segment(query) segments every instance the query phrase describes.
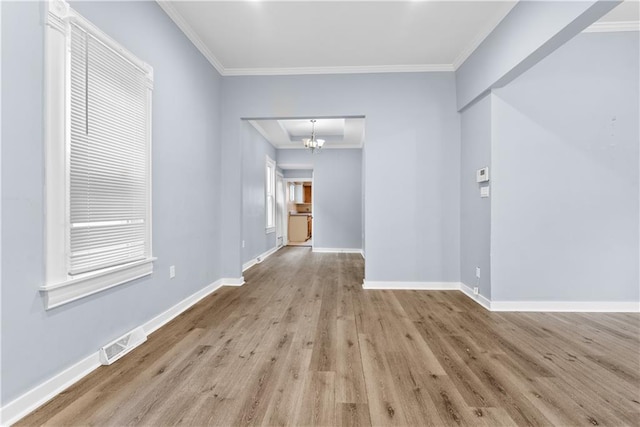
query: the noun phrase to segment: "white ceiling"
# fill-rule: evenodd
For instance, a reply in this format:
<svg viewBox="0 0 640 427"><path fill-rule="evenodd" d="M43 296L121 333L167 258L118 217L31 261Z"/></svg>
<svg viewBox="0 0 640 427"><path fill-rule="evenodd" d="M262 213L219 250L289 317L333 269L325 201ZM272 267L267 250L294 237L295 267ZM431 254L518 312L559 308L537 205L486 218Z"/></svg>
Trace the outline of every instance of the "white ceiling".
<svg viewBox="0 0 640 427"><path fill-rule="evenodd" d="M465 59L510 10L516 1L196 1L158 1L161 5L223 75L280 74L296 74L338 72L416 71L451 71Z"/></svg>
<svg viewBox="0 0 640 427"><path fill-rule="evenodd" d="M252 75L419 71L451 71L457 69L514 6L517 1L440 1L436 0L422 1L271 1L265 0L243 1L175 1L157 0L161 6L222 75ZM588 29L592 31L620 30L622 26L611 23L626 23L625 30L638 29L638 0L627 0Z"/></svg>
<svg viewBox="0 0 640 427"><path fill-rule="evenodd" d="M606 15L597 22L638 22L640 19L640 1L636 0L626 0Z"/></svg>
<svg viewBox="0 0 640 427"><path fill-rule="evenodd" d="M312 129L310 119L288 119L284 120L270 119L248 120L276 149L303 149L302 139L310 137ZM316 137L325 140L323 149L342 148L361 148L364 140L364 118L318 118L315 125Z"/></svg>

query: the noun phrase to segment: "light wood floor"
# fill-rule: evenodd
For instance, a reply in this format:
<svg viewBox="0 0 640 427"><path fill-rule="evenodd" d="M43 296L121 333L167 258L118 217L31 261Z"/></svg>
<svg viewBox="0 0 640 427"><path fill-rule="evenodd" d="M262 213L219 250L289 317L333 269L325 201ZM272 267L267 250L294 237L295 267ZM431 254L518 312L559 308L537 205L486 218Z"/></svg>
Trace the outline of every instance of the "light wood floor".
<svg viewBox="0 0 640 427"><path fill-rule="evenodd" d="M309 248L285 248L245 273L246 284L238 288L222 288L149 337L149 341L112 366L102 367L23 420L20 425L259 425L544 425L640 425L640 317L634 314L490 313L457 291L362 291L363 259L357 254L312 254Z"/></svg>

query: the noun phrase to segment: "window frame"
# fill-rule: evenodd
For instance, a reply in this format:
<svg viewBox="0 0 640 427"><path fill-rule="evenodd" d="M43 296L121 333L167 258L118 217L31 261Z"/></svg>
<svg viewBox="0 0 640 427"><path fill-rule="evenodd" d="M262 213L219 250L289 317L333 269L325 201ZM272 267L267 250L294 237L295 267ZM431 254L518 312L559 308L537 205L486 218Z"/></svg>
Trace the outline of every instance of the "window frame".
<svg viewBox="0 0 640 427"><path fill-rule="evenodd" d="M266 234L273 233L276 231L276 196L275 192L276 162L267 155L266 154L265 167L265 228ZM271 208L272 214L272 224L269 223L269 215L268 213ZM269 173L269 168L271 168L271 173ZM271 183L271 188L269 188L269 183Z"/></svg>
<svg viewBox="0 0 640 427"><path fill-rule="evenodd" d="M153 86L153 68L139 59L75 11L63 0L48 1L45 31L45 218L45 283L39 287L47 310L131 281L152 274L154 257L152 256L151 167L151 102ZM72 22L145 72L148 86L146 135L147 139L147 172L146 205L147 215L145 239L147 258L72 276L69 273L70 239L70 188L71 184L70 173L70 70L71 28Z"/></svg>
<svg viewBox="0 0 640 427"><path fill-rule="evenodd" d="M295 184L294 182L290 182L289 185L289 200L287 200L291 203L295 203Z"/></svg>

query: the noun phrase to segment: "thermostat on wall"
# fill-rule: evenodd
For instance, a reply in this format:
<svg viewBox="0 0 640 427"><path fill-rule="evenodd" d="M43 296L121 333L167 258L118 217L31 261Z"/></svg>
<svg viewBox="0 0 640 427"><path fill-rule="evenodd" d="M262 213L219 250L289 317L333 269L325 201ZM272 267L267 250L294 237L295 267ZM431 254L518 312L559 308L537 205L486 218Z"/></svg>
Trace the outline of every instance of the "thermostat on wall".
<svg viewBox="0 0 640 427"><path fill-rule="evenodd" d="M490 168L486 167L485 168L479 169L477 171L476 179L478 183L485 182L489 181L489 169Z"/></svg>

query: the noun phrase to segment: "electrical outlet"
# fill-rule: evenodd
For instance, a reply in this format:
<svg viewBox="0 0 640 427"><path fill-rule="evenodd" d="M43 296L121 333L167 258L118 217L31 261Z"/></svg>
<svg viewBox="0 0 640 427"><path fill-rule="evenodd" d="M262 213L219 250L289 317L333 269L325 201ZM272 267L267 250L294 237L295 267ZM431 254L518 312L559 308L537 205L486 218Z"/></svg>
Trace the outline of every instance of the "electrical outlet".
<svg viewBox="0 0 640 427"><path fill-rule="evenodd" d="M476 267L476 277L479 278L481 277L481 271L480 267Z"/></svg>
<svg viewBox="0 0 640 427"><path fill-rule="evenodd" d="M473 293L474 295L478 295L479 293L479 289L478 287L474 287L473 289Z"/></svg>
<svg viewBox="0 0 640 427"><path fill-rule="evenodd" d="M170 266L169 271L169 276L171 279L175 277L176 273L175 272L175 266L171 265L173 266Z"/></svg>
<svg viewBox="0 0 640 427"><path fill-rule="evenodd" d="M242 240L242 248L245 248L245 240Z"/></svg>

